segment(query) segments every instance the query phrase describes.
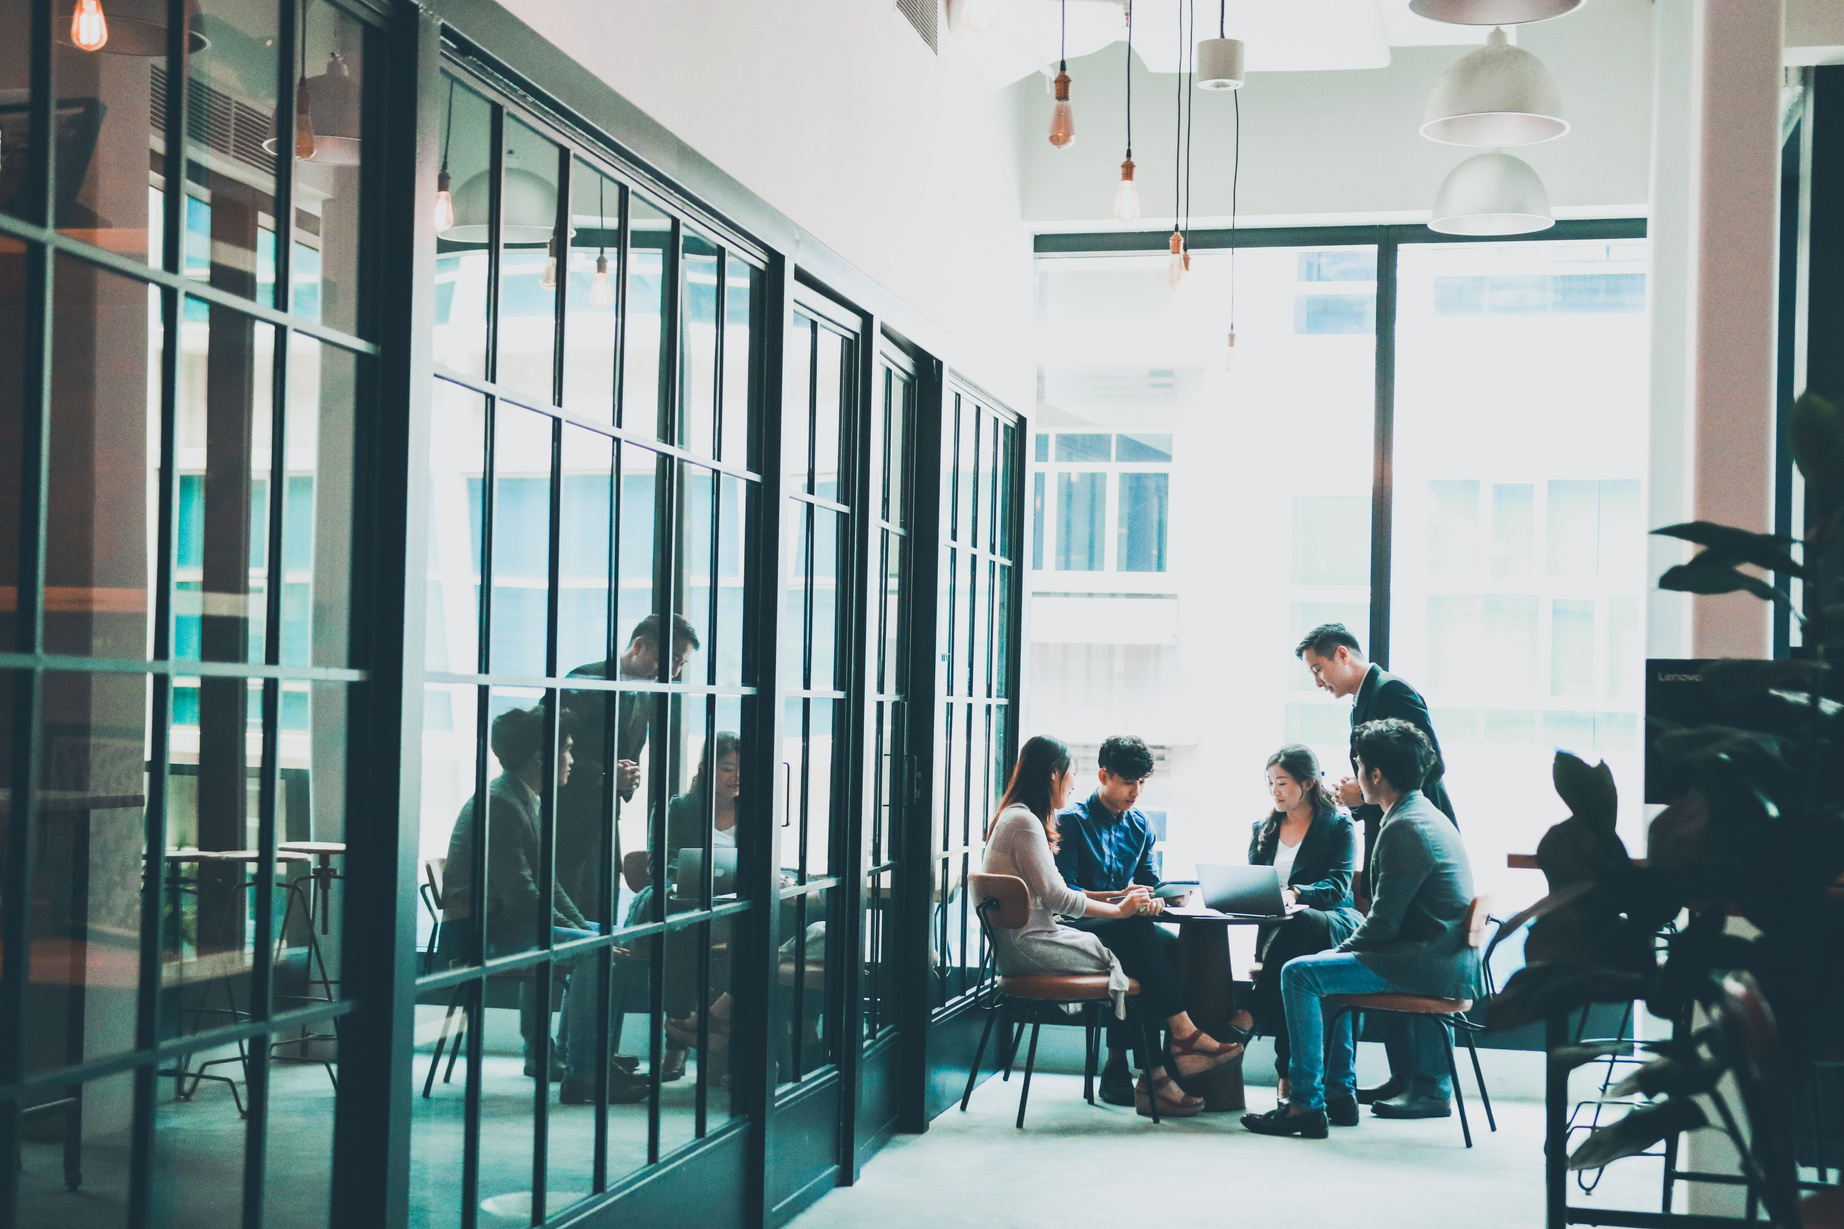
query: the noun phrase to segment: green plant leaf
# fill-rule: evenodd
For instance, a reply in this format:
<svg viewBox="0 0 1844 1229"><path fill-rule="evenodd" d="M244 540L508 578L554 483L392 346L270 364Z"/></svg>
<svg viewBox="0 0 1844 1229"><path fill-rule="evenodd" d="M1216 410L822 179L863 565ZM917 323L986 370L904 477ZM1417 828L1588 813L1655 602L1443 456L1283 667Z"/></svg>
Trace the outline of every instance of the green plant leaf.
<svg viewBox="0 0 1844 1229"><path fill-rule="evenodd" d="M1661 589L1703 595L1715 595L1744 591L1771 602L1778 602L1793 611L1793 602L1787 594L1763 580L1721 563L1706 564L1701 561L1710 557L1707 553L1687 564L1675 565L1662 574L1658 582Z"/></svg>
<svg viewBox="0 0 1844 1229"><path fill-rule="evenodd" d="M1806 482L1834 494L1844 489L1844 413L1829 400L1808 391L1795 401L1790 414L1790 439L1793 458Z"/></svg>
<svg viewBox="0 0 1844 1229"><path fill-rule="evenodd" d="M1662 1102L1639 1106L1618 1121L1593 1131L1585 1142L1568 1158L1567 1167L1572 1170L1589 1170L1602 1168L1615 1160L1640 1154L1656 1144L1683 1132L1707 1126L1707 1118L1697 1102L1684 1097L1674 1097Z"/></svg>
<svg viewBox="0 0 1844 1229"><path fill-rule="evenodd" d="M1723 563L1750 563L1769 571L1798 576L1804 575L1803 566L1792 557L1789 549L1793 540L1788 536L1761 534L1709 521L1695 521L1652 530L1653 535L1672 537L1706 547L1711 554L1719 555Z"/></svg>

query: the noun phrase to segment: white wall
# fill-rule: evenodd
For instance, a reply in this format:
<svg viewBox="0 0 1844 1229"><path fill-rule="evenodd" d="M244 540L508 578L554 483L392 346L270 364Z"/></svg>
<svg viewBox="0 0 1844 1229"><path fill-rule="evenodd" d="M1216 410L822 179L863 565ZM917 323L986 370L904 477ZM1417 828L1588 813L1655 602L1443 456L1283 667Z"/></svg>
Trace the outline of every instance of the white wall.
<svg viewBox="0 0 1844 1229"><path fill-rule="evenodd" d="M1444 47L1397 47L1386 69L1330 72L1251 73L1240 93L1243 152L1237 214L1247 218L1409 215L1422 220L1445 173L1472 151L1433 143L1418 135L1427 95L1442 71L1467 49ZM1570 17L1518 29L1519 43L1545 61L1558 82L1572 131L1555 141L1514 151L1538 170L1561 217L1642 213L1647 191L1651 98L1652 0L1591 0ZM1046 140L1050 101L1037 77L1016 84L1025 218L1035 224L1112 222L1112 209L1125 135L1122 43L1070 63L1078 136L1073 146L1058 152ZM1133 91L1135 156L1145 218L1171 218L1173 211L1175 76L1151 74L1136 66ZM1194 220L1229 215L1235 98L1230 94L1195 91L1190 212Z"/></svg>
<svg viewBox="0 0 1844 1229"><path fill-rule="evenodd" d="M1022 339L1029 326L1033 287L1029 237L1020 223L1014 97L988 89L944 32L940 57L932 53L887 0L805 0L793 5L736 0L502 0L506 7L648 115L872 278L954 340L948 360L1021 410L1032 402L1032 362Z"/></svg>

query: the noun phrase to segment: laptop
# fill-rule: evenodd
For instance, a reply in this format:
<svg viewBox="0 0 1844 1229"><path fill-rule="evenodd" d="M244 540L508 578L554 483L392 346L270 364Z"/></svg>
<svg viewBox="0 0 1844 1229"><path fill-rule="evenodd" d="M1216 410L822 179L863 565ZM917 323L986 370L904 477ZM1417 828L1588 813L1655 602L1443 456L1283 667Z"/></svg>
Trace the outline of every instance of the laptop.
<svg viewBox="0 0 1844 1229"><path fill-rule="evenodd" d="M702 880L704 851L696 847L682 848L678 853L673 882L676 893L689 896L697 891ZM718 848L713 851L713 896L723 896L736 891L737 862L738 851L733 848Z"/></svg>
<svg viewBox="0 0 1844 1229"><path fill-rule="evenodd" d="M1273 866L1200 864L1198 868L1202 896L1205 906L1221 913L1249 917L1280 917L1289 912L1284 903L1278 873Z"/></svg>

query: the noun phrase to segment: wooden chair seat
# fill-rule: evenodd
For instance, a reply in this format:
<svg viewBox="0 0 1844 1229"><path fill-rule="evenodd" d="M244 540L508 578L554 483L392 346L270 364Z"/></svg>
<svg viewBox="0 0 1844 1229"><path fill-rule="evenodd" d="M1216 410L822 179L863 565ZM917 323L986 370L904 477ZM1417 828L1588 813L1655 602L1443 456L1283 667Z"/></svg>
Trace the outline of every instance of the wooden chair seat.
<svg viewBox="0 0 1844 1229"><path fill-rule="evenodd" d="M1377 1010L1413 1014L1448 1015L1465 1013L1472 1008L1472 1000L1444 999L1407 994L1380 993L1328 996L1329 1000L1342 1006L1363 1010Z"/></svg>
<svg viewBox="0 0 1844 1229"><path fill-rule="evenodd" d="M1002 994L1017 998L1051 1001L1080 1001L1101 1000L1109 998L1109 978L1105 975L1033 975L1001 976L997 982ZM1130 979L1127 992L1129 996L1139 994L1138 982Z"/></svg>

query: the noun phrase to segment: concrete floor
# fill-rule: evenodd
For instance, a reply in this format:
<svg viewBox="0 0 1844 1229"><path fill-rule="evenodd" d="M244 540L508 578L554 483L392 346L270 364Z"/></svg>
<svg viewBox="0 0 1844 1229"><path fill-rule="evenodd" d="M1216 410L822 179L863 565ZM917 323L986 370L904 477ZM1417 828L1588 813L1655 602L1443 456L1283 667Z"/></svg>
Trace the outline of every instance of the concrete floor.
<svg viewBox="0 0 1844 1229"><path fill-rule="evenodd" d="M1541 1103L1494 1100L1500 1130L1487 1132L1482 1114L1474 1118L1476 1148L1464 1149L1458 1119L1390 1123L1370 1118L1323 1141L1259 1137L1240 1127L1238 1114L1211 1114L1155 1125L1128 1109L1087 1106L1077 1076L1038 1076L1033 1082L1026 1128L1014 1130L1018 1086L989 1081L976 1091L969 1112L947 1111L923 1135L897 1137L866 1165L858 1185L833 1191L792 1223L792 1229L941 1229L1031 1229L1134 1222L1200 1227L1361 1224L1366 1229L1425 1229L1433 1225L1477 1229L1538 1229L1544 1222ZM1609 1168L1594 1197L1571 1191L1577 1203L1657 1210L1659 1162L1637 1159ZM1274 1105L1271 1089L1250 1087L1249 1107L1261 1111Z"/></svg>

